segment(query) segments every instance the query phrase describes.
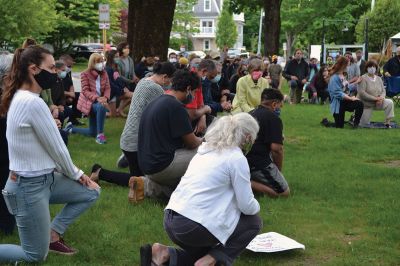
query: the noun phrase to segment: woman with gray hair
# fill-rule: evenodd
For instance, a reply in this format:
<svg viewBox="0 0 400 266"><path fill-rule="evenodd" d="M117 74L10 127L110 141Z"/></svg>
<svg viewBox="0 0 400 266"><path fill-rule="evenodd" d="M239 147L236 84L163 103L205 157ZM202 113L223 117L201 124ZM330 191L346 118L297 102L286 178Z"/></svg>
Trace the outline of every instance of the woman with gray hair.
<svg viewBox="0 0 400 266"><path fill-rule="evenodd" d="M261 94L264 89L269 88L268 80L262 77L265 67L263 61L258 58L254 58L250 60L248 67L248 74L238 80L236 88L236 94L232 104L232 113L245 112L249 112L259 105L260 103Z"/></svg>
<svg viewBox="0 0 400 266"><path fill-rule="evenodd" d="M141 246L141 265L162 265L169 261L169 265L212 265L219 263L226 265L232 265L235 259L258 233L262 226L262 221L258 215L260 207L251 190L250 171L245 156L250 149L257 135L259 128L257 121L250 115L246 113L242 113L232 116L223 116L211 125L205 136L206 141L199 148L197 153L191 161L186 172L176 189L173 193L165 210L164 221L164 227L171 240L183 249L178 249L157 243Z"/></svg>

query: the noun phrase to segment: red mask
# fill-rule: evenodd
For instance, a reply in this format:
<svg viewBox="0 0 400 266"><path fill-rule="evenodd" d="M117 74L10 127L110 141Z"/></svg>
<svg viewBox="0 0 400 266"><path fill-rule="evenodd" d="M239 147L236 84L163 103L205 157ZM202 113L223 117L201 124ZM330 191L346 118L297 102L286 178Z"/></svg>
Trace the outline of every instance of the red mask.
<svg viewBox="0 0 400 266"><path fill-rule="evenodd" d="M253 71L251 75L253 80L255 80L255 81L260 79L262 77L263 73L262 71Z"/></svg>

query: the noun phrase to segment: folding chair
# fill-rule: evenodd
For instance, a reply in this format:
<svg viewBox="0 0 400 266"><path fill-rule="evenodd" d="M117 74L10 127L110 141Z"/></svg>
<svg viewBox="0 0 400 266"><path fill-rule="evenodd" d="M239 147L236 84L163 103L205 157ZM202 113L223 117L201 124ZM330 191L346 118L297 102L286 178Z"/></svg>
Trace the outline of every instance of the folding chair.
<svg viewBox="0 0 400 266"><path fill-rule="evenodd" d="M384 81L386 88L386 95L391 98L392 98L396 105L400 105L400 96L397 94L400 94L400 76L396 76L398 77L385 77Z"/></svg>

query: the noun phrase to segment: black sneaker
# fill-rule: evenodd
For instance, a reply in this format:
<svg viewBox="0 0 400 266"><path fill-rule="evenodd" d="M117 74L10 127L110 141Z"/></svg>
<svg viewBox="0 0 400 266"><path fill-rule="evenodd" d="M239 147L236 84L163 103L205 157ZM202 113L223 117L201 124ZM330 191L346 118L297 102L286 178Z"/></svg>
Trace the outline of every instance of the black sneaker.
<svg viewBox="0 0 400 266"><path fill-rule="evenodd" d="M117 161L117 167L120 168L127 168L129 165L129 163L127 159L124 154L121 154Z"/></svg>
<svg viewBox="0 0 400 266"><path fill-rule="evenodd" d="M323 118L321 122L320 122L323 126L328 127L329 126L329 122L327 118Z"/></svg>

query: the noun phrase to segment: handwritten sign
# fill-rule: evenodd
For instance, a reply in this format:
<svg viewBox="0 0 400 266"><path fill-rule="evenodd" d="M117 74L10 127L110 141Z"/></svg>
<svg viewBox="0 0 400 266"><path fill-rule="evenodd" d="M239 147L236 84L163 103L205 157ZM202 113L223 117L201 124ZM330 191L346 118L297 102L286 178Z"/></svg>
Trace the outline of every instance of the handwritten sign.
<svg viewBox="0 0 400 266"><path fill-rule="evenodd" d="M274 232L271 232L258 235L252 240L246 248L254 252L263 252L268 253L277 252L295 249L305 249L305 246L292 239L278 233Z"/></svg>

